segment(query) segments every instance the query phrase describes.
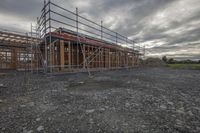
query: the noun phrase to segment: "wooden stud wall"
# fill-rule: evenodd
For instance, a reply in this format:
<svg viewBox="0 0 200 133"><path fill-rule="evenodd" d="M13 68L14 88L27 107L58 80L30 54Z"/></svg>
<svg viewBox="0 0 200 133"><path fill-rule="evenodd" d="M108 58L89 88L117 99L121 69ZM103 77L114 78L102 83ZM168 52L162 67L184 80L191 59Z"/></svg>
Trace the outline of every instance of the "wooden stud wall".
<svg viewBox="0 0 200 133"><path fill-rule="evenodd" d="M137 58L139 57L132 53L128 53L122 50L119 50L101 47L85 44L77 44L76 42L68 41L62 41L62 40L57 43L56 44L53 53L53 66L57 66L60 67L59 71L74 71L82 69L84 70L87 67L91 69L100 69L98 70L105 69L111 69L127 67L134 67L137 63ZM57 70L56 68L54 71ZM85 54L82 53L84 52Z"/></svg>

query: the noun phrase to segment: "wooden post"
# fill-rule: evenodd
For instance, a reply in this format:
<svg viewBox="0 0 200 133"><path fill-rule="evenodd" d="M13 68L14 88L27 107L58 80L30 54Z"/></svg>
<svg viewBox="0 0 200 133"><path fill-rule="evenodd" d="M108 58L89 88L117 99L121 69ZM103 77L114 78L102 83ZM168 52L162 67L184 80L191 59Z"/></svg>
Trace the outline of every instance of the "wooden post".
<svg viewBox="0 0 200 133"><path fill-rule="evenodd" d="M71 66L71 48L70 41L68 41L68 67L70 70Z"/></svg>
<svg viewBox="0 0 200 133"><path fill-rule="evenodd" d="M11 63L11 68L12 68L16 69L17 59L17 48L13 48L11 51L11 60L12 58Z"/></svg>
<svg viewBox="0 0 200 133"><path fill-rule="evenodd" d="M110 55L111 57L110 52L110 48L108 52L109 53L108 60L109 66L109 70L111 66L111 64Z"/></svg>
<svg viewBox="0 0 200 133"><path fill-rule="evenodd" d="M64 41L62 39L60 42L60 60L61 70L64 69L65 62L64 55Z"/></svg>
<svg viewBox="0 0 200 133"><path fill-rule="evenodd" d="M85 69L86 68L85 63L86 65L86 58L85 54L86 56L85 44L83 44L83 68Z"/></svg>

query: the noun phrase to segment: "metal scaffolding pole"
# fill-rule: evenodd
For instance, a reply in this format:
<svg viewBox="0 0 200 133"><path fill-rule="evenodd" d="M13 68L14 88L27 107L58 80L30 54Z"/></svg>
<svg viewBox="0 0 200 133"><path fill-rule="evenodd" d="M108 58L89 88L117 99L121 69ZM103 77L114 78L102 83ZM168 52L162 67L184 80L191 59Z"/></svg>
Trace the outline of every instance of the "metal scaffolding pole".
<svg viewBox="0 0 200 133"><path fill-rule="evenodd" d="M77 68L78 66L79 61L78 63L79 58L78 55L79 57L78 52L79 54L78 50L79 44L78 40L79 34L79 29L78 25L79 27L78 23L79 25L78 18L78 8L76 8L76 29L77 35L77 39L76 44L77 42L77 47L76 51L77 59L76 64L77 62Z"/></svg>
<svg viewBox="0 0 200 133"><path fill-rule="evenodd" d="M101 40L103 40L103 21L101 21Z"/></svg>
<svg viewBox="0 0 200 133"><path fill-rule="evenodd" d="M49 65L50 63L50 72L51 74L53 70L52 66L53 66L52 62L53 64L52 60L53 62L52 58L53 60L52 55L52 44L51 46L52 41L51 30L51 1L49 0L48 3L48 11L49 15L48 13L49 17L49 43L48 41L49 45L49 47L50 51L49 49L50 55L49 54L50 58L49 63L50 61Z"/></svg>
<svg viewBox="0 0 200 133"><path fill-rule="evenodd" d="M47 59L48 61L47 47L47 33L46 29L47 31L46 20L47 22L46 13L46 0L44 0L44 8L43 6L44 9L42 15L44 12L44 29L45 27L44 32L44 37L45 41L44 39L45 43L45 58L44 62L45 68L45 73L47 73L48 66L48 62Z"/></svg>

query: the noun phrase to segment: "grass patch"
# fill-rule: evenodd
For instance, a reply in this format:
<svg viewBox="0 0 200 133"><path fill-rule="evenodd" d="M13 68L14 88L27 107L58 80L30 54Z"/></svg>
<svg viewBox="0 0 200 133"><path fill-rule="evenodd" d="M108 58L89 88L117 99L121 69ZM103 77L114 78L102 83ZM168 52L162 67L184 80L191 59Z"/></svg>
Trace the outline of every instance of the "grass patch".
<svg viewBox="0 0 200 133"><path fill-rule="evenodd" d="M167 68L168 67L175 69L180 69L183 68L181 69L185 68L198 69L200 70L200 64L167 64Z"/></svg>

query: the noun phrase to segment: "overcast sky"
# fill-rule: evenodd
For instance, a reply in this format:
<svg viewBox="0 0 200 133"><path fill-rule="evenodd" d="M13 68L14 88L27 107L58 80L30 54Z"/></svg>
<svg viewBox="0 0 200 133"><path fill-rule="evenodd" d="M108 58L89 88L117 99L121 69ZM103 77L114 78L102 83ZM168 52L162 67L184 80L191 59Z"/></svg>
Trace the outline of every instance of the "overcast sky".
<svg viewBox="0 0 200 133"><path fill-rule="evenodd" d="M101 20L103 20L105 25L110 28L131 38L138 41L141 45L145 45L147 49L146 53L148 57L149 56L157 56L161 57L165 55L169 57L173 57L179 59L200 59L200 0L51 0L54 2L70 10L74 11L77 6L81 14L95 21L100 23ZM28 31L30 28L30 23L35 23L36 17L40 15L40 11L43 5L43 0L0 0L0 28L21 31Z"/></svg>

